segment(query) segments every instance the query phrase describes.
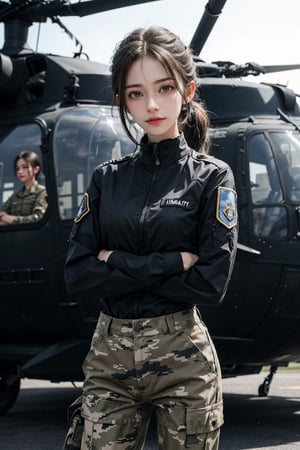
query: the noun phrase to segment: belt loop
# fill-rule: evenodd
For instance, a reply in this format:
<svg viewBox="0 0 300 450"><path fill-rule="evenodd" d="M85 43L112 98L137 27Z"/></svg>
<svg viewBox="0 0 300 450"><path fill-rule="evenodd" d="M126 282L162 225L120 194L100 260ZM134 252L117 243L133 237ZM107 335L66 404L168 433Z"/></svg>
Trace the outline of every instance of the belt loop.
<svg viewBox="0 0 300 450"><path fill-rule="evenodd" d="M202 321L202 317L200 311L196 305L195 308L194 306L197 315L200 320L201 321Z"/></svg>
<svg viewBox="0 0 300 450"><path fill-rule="evenodd" d="M110 327L112 320L112 318L104 314L101 314L101 319L100 321L101 325L101 329L104 336L108 336L109 335Z"/></svg>
<svg viewBox="0 0 300 450"><path fill-rule="evenodd" d="M166 316L165 317L166 323L170 334L174 334L176 330L175 326L174 319L173 315L168 315Z"/></svg>

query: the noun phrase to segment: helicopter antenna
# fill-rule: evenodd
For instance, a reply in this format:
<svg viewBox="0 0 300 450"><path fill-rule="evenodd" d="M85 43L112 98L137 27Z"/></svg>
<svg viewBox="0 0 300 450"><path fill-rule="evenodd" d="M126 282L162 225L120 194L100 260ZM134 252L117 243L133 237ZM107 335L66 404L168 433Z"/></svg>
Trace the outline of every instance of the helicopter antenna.
<svg viewBox="0 0 300 450"><path fill-rule="evenodd" d="M293 120L288 116L279 108L277 108L277 111L281 119L294 126L296 130L300 132L300 126Z"/></svg>
<svg viewBox="0 0 300 450"><path fill-rule="evenodd" d="M82 52L83 46L82 44L71 32L61 21L58 16L54 16L52 17L51 18L52 22L58 24L66 33L71 39L75 41L75 45L77 46L81 46L79 48L79 52L76 53L75 56L80 56Z"/></svg>
<svg viewBox="0 0 300 450"><path fill-rule="evenodd" d="M38 25L38 30L36 42L36 47L35 51L38 52L38 47L40 38L41 24L40 22Z"/></svg>

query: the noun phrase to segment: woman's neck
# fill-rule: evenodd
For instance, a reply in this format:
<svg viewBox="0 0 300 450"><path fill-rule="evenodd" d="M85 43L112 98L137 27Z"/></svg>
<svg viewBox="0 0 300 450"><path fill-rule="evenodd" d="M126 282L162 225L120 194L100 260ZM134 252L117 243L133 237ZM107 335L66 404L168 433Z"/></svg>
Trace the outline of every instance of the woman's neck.
<svg viewBox="0 0 300 450"><path fill-rule="evenodd" d="M26 182L25 182L24 186L26 190L30 189L35 183L36 181L34 178L33 180L29 180Z"/></svg>

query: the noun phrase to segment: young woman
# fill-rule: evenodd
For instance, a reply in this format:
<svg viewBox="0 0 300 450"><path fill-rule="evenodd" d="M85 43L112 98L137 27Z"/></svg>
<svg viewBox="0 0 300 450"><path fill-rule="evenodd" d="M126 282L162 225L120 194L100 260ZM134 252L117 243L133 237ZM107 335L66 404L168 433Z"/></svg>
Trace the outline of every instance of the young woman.
<svg viewBox="0 0 300 450"><path fill-rule="evenodd" d="M14 194L4 203L0 209L0 225L5 226L5 225L27 223L38 221L43 217L47 208L47 199L46 188L36 181L41 169L41 165L39 157L35 152L22 152L14 159L14 169L18 178L24 185L22 189Z"/></svg>
<svg viewBox="0 0 300 450"><path fill-rule="evenodd" d="M85 376L82 411L85 423L81 449L143 449L151 405L156 409L159 448L173 450L188 448L214 450L218 449L219 429L223 422L222 407L221 374L215 349L197 308L203 304L217 304L224 296L232 271L236 248L237 230L236 198L232 173L225 163L207 155L209 121L202 104L195 100L196 81L195 68L191 52L176 35L163 28L152 27L133 31L118 45L112 60L112 86L123 124L130 138L134 141L129 124L132 120L146 132L136 152L119 160L109 161L96 168L75 220L65 269L67 286L73 295L99 296L101 313L84 366Z"/></svg>

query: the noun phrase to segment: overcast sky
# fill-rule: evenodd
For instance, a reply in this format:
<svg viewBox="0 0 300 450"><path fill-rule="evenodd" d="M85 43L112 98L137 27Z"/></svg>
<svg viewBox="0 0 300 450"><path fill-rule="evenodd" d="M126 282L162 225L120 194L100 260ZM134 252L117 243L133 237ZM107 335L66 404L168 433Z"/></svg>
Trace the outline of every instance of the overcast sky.
<svg viewBox="0 0 300 450"><path fill-rule="evenodd" d="M241 64L252 61L262 65L285 64L300 64L300 0L227 0L222 12L200 56L207 62L218 60L229 60ZM146 4L124 8L81 18L61 18L62 21L83 45L83 49L89 56L91 60L108 63L116 43L122 39L124 35L136 27L153 25L160 25L165 26L180 35L188 45L208 0L161 0ZM38 42L38 26L34 25L30 29L28 42L33 49L42 52L67 55L72 56L77 49L73 41L55 24L48 20L45 24L41 24ZM287 85L300 94L300 70L296 70L264 76L263 81L277 82ZM3 24L0 24L0 45L3 45ZM254 81L262 81L257 76Z"/></svg>

